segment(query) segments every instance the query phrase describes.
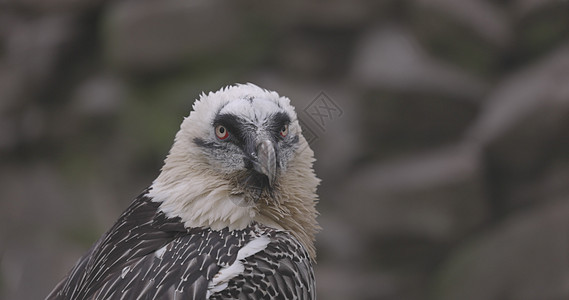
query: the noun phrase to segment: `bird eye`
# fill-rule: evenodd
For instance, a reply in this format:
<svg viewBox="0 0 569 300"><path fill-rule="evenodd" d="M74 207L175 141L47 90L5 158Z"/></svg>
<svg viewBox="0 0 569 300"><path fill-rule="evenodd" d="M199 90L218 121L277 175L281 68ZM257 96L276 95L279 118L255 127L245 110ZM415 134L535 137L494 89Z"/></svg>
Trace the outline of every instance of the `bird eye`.
<svg viewBox="0 0 569 300"><path fill-rule="evenodd" d="M281 129L280 131L280 135L283 137L286 137L288 134L288 125L284 125Z"/></svg>
<svg viewBox="0 0 569 300"><path fill-rule="evenodd" d="M215 129L216 136L220 139L223 140L227 138L229 134L228 130L223 126L221 125L217 125Z"/></svg>

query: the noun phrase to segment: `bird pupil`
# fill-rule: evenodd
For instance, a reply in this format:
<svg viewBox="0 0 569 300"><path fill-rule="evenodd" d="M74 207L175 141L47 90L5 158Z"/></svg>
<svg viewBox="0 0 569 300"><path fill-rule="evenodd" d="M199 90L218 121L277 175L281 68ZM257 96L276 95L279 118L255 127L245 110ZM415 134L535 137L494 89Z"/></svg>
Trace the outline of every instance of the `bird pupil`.
<svg viewBox="0 0 569 300"><path fill-rule="evenodd" d="M225 128L224 127L220 127L219 130L219 131L222 135L225 131Z"/></svg>

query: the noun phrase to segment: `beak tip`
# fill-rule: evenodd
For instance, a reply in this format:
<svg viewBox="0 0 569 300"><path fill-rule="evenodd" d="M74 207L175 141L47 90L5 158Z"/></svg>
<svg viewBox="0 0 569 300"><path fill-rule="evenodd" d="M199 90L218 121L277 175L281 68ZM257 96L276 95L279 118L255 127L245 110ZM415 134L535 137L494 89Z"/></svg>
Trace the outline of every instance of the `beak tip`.
<svg viewBox="0 0 569 300"><path fill-rule="evenodd" d="M269 186L273 184L276 178L276 158L275 149L273 143L269 140L263 140L257 147L257 152L258 162L255 166L255 169L259 172L266 175L269 182Z"/></svg>

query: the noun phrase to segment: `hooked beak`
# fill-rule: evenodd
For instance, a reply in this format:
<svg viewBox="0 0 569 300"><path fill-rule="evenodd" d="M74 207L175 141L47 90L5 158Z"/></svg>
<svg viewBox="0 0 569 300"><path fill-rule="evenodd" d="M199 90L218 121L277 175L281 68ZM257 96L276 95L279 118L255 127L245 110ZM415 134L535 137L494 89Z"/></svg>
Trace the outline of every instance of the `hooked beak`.
<svg viewBox="0 0 569 300"><path fill-rule="evenodd" d="M276 156L274 144L269 140L266 139L259 143L256 148L257 156L257 160L253 164L254 170L258 172L267 176L270 185L271 187L276 178Z"/></svg>

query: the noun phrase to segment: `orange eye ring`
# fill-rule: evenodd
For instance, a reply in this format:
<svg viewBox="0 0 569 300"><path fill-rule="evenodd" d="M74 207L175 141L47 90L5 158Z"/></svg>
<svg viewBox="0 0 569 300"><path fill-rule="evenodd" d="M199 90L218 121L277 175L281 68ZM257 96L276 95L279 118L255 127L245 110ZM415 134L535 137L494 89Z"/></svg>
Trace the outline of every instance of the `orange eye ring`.
<svg viewBox="0 0 569 300"><path fill-rule="evenodd" d="M215 129L215 133L218 139L219 138L221 140L225 140L229 135L229 133L227 129L222 125L217 125Z"/></svg>
<svg viewBox="0 0 569 300"><path fill-rule="evenodd" d="M288 134L288 125L284 125L281 129L280 131L280 135L283 137L286 137Z"/></svg>

